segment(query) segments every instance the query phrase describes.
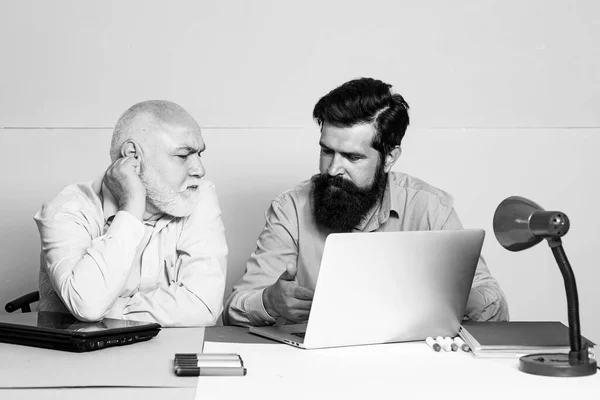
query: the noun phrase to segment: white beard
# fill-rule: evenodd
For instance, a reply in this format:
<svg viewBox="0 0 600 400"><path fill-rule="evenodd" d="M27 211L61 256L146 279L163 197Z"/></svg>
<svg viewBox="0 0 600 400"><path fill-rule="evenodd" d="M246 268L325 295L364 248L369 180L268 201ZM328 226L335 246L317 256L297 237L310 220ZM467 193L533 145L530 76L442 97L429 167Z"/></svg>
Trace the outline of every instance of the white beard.
<svg viewBox="0 0 600 400"><path fill-rule="evenodd" d="M161 212L176 217L182 217L189 216L193 211L198 203L199 199L198 188L194 191L184 189L191 185L198 185L198 181L184 184L181 191L177 192L168 186L159 175L154 167L150 165L146 165L140 177L146 189L146 196L149 203Z"/></svg>

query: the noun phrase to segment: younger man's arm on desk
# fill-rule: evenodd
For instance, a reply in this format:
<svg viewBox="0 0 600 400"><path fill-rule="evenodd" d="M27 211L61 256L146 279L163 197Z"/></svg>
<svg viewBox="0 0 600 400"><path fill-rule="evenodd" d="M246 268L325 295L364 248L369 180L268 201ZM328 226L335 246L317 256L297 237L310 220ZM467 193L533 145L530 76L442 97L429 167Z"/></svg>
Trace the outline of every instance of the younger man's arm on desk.
<svg viewBox="0 0 600 400"><path fill-rule="evenodd" d="M210 183L201 195L201 199L195 210L186 220L176 245L178 257L174 265L166 268L165 272L169 277L169 285L165 287L160 286L150 292L138 292L127 301L121 318L128 319L156 321L164 327L183 326L213 326L221 314L226 277L226 257L228 252L221 213L214 185Z"/></svg>
<svg viewBox="0 0 600 400"><path fill-rule="evenodd" d="M125 211L117 212L108 230L103 234L104 226L104 218L85 196L80 193L65 191L40 209L34 218L38 226L43 254L45 258L48 275L55 290L65 305L74 316L83 321L96 321L102 319L110 309L126 283L137 246L141 241L144 231L143 225L137 218Z"/></svg>
<svg viewBox="0 0 600 400"><path fill-rule="evenodd" d="M509 320L509 312L507 302L504 294L497 281L491 274L482 255L480 255L472 286L467 303L466 311L466 317L471 320L478 321L505 321ZM449 230L455 230L464 229L454 208L450 214L442 229Z"/></svg>
<svg viewBox="0 0 600 400"><path fill-rule="evenodd" d="M233 292L225 302L224 323L232 325L251 326L273 325L276 321L266 310L263 301L263 291L268 287L274 284L286 270L286 264L291 263L296 265L298 252L297 241L298 233L297 214L292 200L284 194L272 202L270 207L265 213L266 224L257 241L257 247L247 262L245 273L240 281L234 288Z"/></svg>

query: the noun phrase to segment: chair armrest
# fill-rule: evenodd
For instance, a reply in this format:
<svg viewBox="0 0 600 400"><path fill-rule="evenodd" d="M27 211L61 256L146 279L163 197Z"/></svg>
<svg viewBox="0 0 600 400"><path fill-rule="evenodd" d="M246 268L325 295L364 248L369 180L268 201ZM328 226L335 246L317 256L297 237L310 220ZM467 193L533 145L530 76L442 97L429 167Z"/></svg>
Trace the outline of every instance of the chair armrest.
<svg viewBox="0 0 600 400"><path fill-rule="evenodd" d="M31 292L16 299L9 302L5 305L5 309L9 314L20 308L24 312L31 312L30 304L39 301L39 291L34 291L36 292Z"/></svg>

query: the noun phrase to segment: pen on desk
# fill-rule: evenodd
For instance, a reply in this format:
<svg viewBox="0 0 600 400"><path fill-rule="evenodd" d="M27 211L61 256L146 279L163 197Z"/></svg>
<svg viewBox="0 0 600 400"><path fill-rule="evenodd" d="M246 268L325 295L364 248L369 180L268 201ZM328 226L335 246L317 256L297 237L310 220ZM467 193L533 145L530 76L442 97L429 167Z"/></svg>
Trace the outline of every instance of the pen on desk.
<svg viewBox="0 0 600 400"><path fill-rule="evenodd" d="M175 360L182 359L220 359L218 360L234 359L236 360L241 359L240 355L235 353L175 353Z"/></svg>
<svg viewBox="0 0 600 400"><path fill-rule="evenodd" d="M438 352L441 350L441 346L431 337L427 337L425 341L434 351Z"/></svg>
<svg viewBox="0 0 600 400"><path fill-rule="evenodd" d="M179 366L175 367L176 376L242 376L246 375L246 368L242 367L184 367Z"/></svg>
<svg viewBox="0 0 600 400"><path fill-rule="evenodd" d="M174 366L176 367L180 366L181 367L242 367L244 366L243 362L240 357L235 359L174 359Z"/></svg>
<svg viewBox="0 0 600 400"><path fill-rule="evenodd" d="M442 336L437 336L436 339L436 341L441 347L445 351L451 351L451 347L449 345Z"/></svg>
<svg viewBox="0 0 600 400"><path fill-rule="evenodd" d="M452 352L453 351L457 351L459 347L458 346L453 340L451 337L448 336L444 338L444 339L449 346L450 346Z"/></svg>
<svg viewBox="0 0 600 400"><path fill-rule="evenodd" d="M454 343L460 347L462 351L468 352L470 351L470 347L459 337L458 336L454 338Z"/></svg>

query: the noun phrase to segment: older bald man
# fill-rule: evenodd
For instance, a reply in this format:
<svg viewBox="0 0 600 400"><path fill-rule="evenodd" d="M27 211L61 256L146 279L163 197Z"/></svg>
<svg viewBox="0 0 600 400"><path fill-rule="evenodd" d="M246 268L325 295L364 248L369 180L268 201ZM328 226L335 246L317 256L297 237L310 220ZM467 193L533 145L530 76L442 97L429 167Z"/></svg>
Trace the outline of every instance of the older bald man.
<svg viewBox="0 0 600 400"><path fill-rule="evenodd" d="M221 213L213 183L201 178L206 174L200 157L206 147L198 124L188 112L177 104L166 101L146 101L132 106L119 118L113 133L110 152L112 162L102 177L90 182L70 185L38 211L34 218L38 226L42 245L40 276L40 301L37 310L69 312L81 321L98 321L105 317L158 322L163 326L213 326L221 314L226 275L227 247Z"/></svg>

